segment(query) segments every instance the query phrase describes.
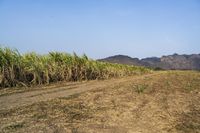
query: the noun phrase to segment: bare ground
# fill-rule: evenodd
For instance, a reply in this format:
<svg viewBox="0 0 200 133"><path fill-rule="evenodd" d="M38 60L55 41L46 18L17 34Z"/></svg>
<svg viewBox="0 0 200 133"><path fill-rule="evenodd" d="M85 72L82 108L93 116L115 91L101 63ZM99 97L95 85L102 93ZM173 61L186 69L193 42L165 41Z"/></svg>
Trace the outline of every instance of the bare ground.
<svg viewBox="0 0 200 133"><path fill-rule="evenodd" d="M107 87L111 87L111 86L125 82L131 81L133 77L127 77L129 78L112 79L108 80L93 81L73 83L60 83L64 85L60 85L58 83L55 87L55 85L51 85L47 87L36 88L36 87L31 90L29 89L24 88L20 90L21 89L15 88L13 91L12 88L0 91L0 110L5 110L17 107L28 105L39 102L44 101L45 101L61 97L67 97L87 91L94 89L101 89ZM134 77L135 78L143 78L147 76L153 75L157 75L155 74L148 74L150 75L137 76Z"/></svg>
<svg viewBox="0 0 200 133"><path fill-rule="evenodd" d="M200 72L182 71L169 71L167 72L160 72L152 74L131 77L119 79L114 79L103 81L93 81L81 83L70 83L63 86L55 87L50 86L46 88L38 89L37 88L32 91L20 91L12 93L5 91L0 97L0 132L50 132L89 133L94 133L98 132L103 133L155 133L159 132L163 133L167 132L194 133L200 133Z"/></svg>

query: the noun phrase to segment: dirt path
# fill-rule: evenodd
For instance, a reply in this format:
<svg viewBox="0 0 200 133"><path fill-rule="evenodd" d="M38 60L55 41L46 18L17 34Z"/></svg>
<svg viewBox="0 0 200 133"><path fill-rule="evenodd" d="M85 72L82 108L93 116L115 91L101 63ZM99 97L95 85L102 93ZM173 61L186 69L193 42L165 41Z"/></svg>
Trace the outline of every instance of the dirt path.
<svg viewBox="0 0 200 133"><path fill-rule="evenodd" d="M102 81L92 81L81 83L73 84L65 86L60 87L56 87L49 89L36 90L18 93L14 93L9 95L1 96L0 97L0 110L6 110L21 106L28 105L42 101L45 101L53 99L60 97L67 97L87 91L94 89L99 89L104 88L107 86L111 86L130 81L136 78L143 78L147 76L152 76L152 73L147 75L130 77L127 78L113 79ZM156 74L158 73L154 73L153 75Z"/></svg>

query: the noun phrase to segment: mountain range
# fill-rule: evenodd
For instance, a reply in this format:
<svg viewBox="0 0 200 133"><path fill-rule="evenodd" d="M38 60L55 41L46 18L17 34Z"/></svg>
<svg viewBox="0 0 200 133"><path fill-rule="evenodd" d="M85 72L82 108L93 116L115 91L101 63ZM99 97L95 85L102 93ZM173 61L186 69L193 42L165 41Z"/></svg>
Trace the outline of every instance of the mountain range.
<svg viewBox="0 0 200 133"><path fill-rule="evenodd" d="M108 57L103 59L99 59L98 61L108 62L112 63L125 64L130 65L143 66L152 68L156 69L173 70L200 70L200 54L194 54L188 55L184 54L182 55L176 54L172 54L174 55L163 56L159 58L160 57L152 57L140 59L136 58L134 58L124 55L117 55Z"/></svg>

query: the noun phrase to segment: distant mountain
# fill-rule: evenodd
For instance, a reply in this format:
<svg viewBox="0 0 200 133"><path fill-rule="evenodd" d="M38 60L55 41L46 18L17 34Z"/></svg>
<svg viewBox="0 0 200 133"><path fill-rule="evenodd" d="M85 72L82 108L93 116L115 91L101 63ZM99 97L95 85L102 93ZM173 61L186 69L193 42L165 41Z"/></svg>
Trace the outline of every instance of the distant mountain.
<svg viewBox="0 0 200 133"><path fill-rule="evenodd" d="M113 56L103 59L98 60L100 61L104 61L112 63L124 64L131 65L141 65L140 62L141 61L137 58L132 58L128 56L122 55L115 55L117 56Z"/></svg>
<svg viewBox="0 0 200 133"><path fill-rule="evenodd" d="M131 65L144 66L154 68L164 69L169 70L175 70L173 69L180 70L200 70L200 54L182 55L176 54L172 54L174 55L162 56L161 58L155 57L146 58L139 60L141 59L136 58L132 58L128 56L122 55L117 55L109 57L103 59L99 59L99 61L101 61L113 63L124 64Z"/></svg>

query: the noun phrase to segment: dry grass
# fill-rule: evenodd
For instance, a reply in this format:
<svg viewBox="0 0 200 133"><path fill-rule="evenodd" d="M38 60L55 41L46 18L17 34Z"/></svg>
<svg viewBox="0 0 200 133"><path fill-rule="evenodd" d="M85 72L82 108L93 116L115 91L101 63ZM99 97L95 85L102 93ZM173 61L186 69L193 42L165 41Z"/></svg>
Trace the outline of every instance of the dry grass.
<svg viewBox="0 0 200 133"><path fill-rule="evenodd" d="M74 95L69 98L59 98L46 102L41 102L28 106L7 110L1 110L0 115L0 132L29 132L27 131L36 132L49 132L90 133L96 132L109 133L143 132L142 133L166 132L195 133L200 133L200 73L191 71L168 71L166 72L161 72L157 76L145 77L141 79L134 79L130 82L124 82L114 86L87 92L80 95Z"/></svg>

